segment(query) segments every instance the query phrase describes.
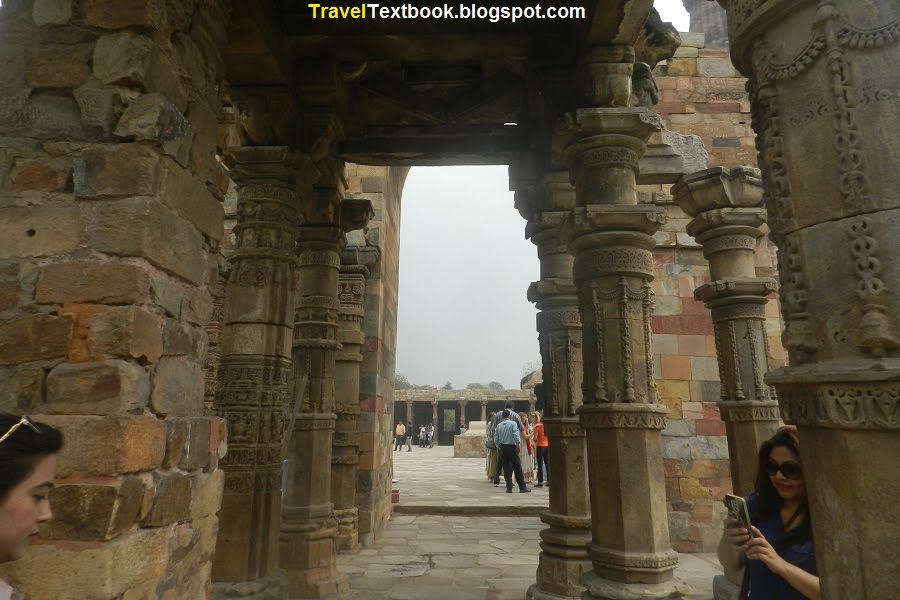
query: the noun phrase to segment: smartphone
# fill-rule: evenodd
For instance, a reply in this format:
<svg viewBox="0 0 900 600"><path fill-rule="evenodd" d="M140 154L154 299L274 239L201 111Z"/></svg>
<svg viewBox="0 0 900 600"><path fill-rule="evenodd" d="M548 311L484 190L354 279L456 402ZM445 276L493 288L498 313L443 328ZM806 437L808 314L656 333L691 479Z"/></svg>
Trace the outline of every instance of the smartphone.
<svg viewBox="0 0 900 600"><path fill-rule="evenodd" d="M751 523L747 506L745 499L739 496L729 494L725 494L723 501L728 511L729 515L736 519L739 523L741 527L745 528L752 537Z"/></svg>

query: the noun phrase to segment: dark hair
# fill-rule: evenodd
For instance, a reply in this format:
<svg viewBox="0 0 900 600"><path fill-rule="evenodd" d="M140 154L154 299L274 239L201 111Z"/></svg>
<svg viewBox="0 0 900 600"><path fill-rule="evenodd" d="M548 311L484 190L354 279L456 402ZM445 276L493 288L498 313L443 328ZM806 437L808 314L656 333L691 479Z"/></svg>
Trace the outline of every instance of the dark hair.
<svg viewBox="0 0 900 600"><path fill-rule="evenodd" d="M795 426L785 426L778 429L772 437L761 445L758 456L756 483L758 498L754 512L751 516L752 522L758 522L769 518L778 513L783 502L765 469L772 450L777 447L785 447L800 458L799 441ZM770 540L774 548L778 549L793 542L812 539L808 498L805 496L798 511L784 526L789 526L791 521L802 518L800 525L786 533L777 540Z"/></svg>
<svg viewBox="0 0 900 600"><path fill-rule="evenodd" d="M27 424L22 424L0 444L0 500L3 500L12 489L30 476L42 458L59 452L63 444L63 438L61 432L51 426L36 422L31 422L38 431ZM22 417L0 412L0 436L8 432L20 422Z"/></svg>
<svg viewBox="0 0 900 600"><path fill-rule="evenodd" d="M511 411L508 409L504 409L503 413L502 414L502 418L506 419L507 418L511 418Z"/></svg>

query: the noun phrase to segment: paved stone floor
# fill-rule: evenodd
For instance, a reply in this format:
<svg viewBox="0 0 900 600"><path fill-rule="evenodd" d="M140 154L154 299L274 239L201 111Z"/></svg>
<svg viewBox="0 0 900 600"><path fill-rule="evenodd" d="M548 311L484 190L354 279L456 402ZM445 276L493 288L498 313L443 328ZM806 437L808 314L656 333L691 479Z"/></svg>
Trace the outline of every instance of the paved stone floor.
<svg viewBox="0 0 900 600"><path fill-rule="evenodd" d="M394 452L396 488L400 490L401 510L413 510L415 514L396 513L374 545L352 554L338 555L340 571L348 574L351 591L345 600L524 600L527 588L533 583L539 555L539 531L546 526L533 513L548 502L546 489L536 488L532 494L506 494L503 486L495 488L485 479L482 459L453 459L451 446L420 449L414 446L412 452ZM683 555L675 574L694 588L687 600L712 600L712 577L722 570L713 554ZM498 516L496 512L523 513L516 516Z"/></svg>

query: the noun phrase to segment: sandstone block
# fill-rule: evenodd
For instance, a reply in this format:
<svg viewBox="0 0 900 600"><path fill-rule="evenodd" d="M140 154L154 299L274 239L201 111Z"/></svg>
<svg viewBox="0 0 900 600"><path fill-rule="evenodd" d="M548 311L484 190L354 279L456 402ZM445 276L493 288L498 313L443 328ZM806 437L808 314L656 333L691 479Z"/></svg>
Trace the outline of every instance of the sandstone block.
<svg viewBox="0 0 900 600"><path fill-rule="evenodd" d="M214 515L221 506L224 481L224 473L221 469L208 474L200 474L192 476L192 498L190 508L190 516L193 523L204 517Z"/></svg>
<svg viewBox="0 0 900 600"><path fill-rule="evenodd" d="M702 48L706 47L705 40L705 33L701 32L680 32L679 34L681 38L681 47Z"/></svg>
<svg viewBox="0 0 900 600"><path fill-rule="evenodd" d="M104 0L84 0L84 15L86 24L107 29L118 29L135 26L146 27L158 27L164 19L165 3L159 0L118 0L111 2Z"/></svg>
<svg viewBox="0 0 900 600"><path fill-rule="evenodd" d="M687 47L683 45L675 51L673 58L680 58L684 57L691 58L695 58L699 56L699 52L697 48L693 47Z"/></svg>
<svg viewBox="0 0 900 600"><path fill-rule="evenodd" d="M207 289L187 285L173 278L156 278L152 283L153 302L165 310L167 315L187 322L196 325L206 326L211 318L212 310L212 299Z"/></svg>
<svg viewBox="0 0 900 600"><path fill-rule="evenodd" d="M163 320L158 316L140 307L128 306L112 308L96 315L91 321L87 339L87 343L92 355L98 358L116 357L121 358L144 359L152 363L158 361L162 353L162 338Z"/></svg>
<svg viewBox="0 0 900 600"><path fill-rule="evenodd" d="M186 450L179 465L183 470L192 471L209 468L210 463L210 445L211 429L213 425L209 417L196 417L191 419L190 426L190 431Z"/></svg>
<svg viewBox="0 0 900 600"><path fill-rule="evenodd" d="M40 544L29 549L24 558L9 564L7 571L8 579L14 587L20 587L21 582L28 582L27 590L30 598L61 600L106 600L119 597L127 590L141 586L146 581L160 580L164 577L170 556L168 547L171 533L169 528L143 529L127 533L106 544Z"/></svg>
<svg viewBox="0 0 900 600"><path fill-rule="evenodd" d="M692 379L702 381L719 381L718 361L715 357L697 356L690 356Z"/></svg>
<svg viewBox="0 0 900 600"><path fill-rule="evenodd" d="M188 222L178 217L155 200L147 198L131 198L112 202L105 202L97 208L97 222L88 234L93 248L112 254L143 257L158 267L196 284L204 283L206 259L202 235Z"/></svg>
<svg viewBox="0 0 900 600"><path fill-rule="evenodd" d="M668 512L668 520L670 536L673 540L684 540L688 539L689 533L688 514L681 512Z"/></svg>
<svg viewBox="0 0 900 600"><path fill-rule="evenodd" d="M43 369L23 367L16 368L0 367L0 411L7 412L13 412L17 410L26 410L30 412L41 403L43 398L45 373Z"/></svg>
<svg viewBox="0 0 900 600"><path fill-rule="evenodd" d="M180 357L163 357L159 362L154 372L153 389L150 398L150 407L156 413L162 416L186 416L202 414L203 408L204 374L202 366L191 360Z"/></svg>
<svg viewBox="0 0 900 600"><path fill-rule="evenodd" d="M12 187L14 191L30 191L63 192L68 191L71 186L71 168L65 161L40 159L21 159L16 161L11 173Z"/></svg>
<svg viewBox="0 0 900 600"><path fill-rule="evenodd" d="M159 156L152 150L140 144L120 144L118 145L90 148L84 151L74 164L74 189L76 196L87 198L95 198L113 196L154 195L158 189L160 178Z"/></svg>
<svg viewBox="0 0 900 600"><path fill-rule="evenodd" d="M108 304L135 304L144 302L149 298L150 288L150 277L146 270L136 265L112 261L103 262L89 261L69 261L69 262L47 265L41 270L36 287L36 301L40 304L87 303Z"/></svg>
<svg viewBox="0 0 900 600"><path fill-rule="evenodd" d="M661 357L661 377L665 379L687 381L691 380L691 366L690 357L674 355L666 355Z"/></svg>
<svg viewBox="0 0 900 600"><path fill-rule="evenodd" d="M684 477L679 479L680 496L682 500L690 501L695 500L705 500L711 498L711 494L710 490L701 485L697 479Z"/></svg>
<svg viewBox="0 0 900 600"><path fill-rule="evenodd" d="M163 334L163 354L169 356L176 356L180 355L199 360L206 356L206 338L205 331L180 321L168 319Z"/></svg>
<svg viewBox="0 0 900 600"><path fill-rule="evenodd" d="M697 63L698 59L692 58L672 58L667 60L668 74L670 76L693 76L697 75Z"/></svg>
<svg viewBox="0 0 900 600"><path fill-rule="evenodd" d="M690 422L678 419L666 419L666 428L662 432L662 436L679 437L689 437L695 435L693 424Z"/></svg>
<svg viewBox="0 0 900 600"><path fill-rule="evenodd" d="M84 130L78 106L73 98L66 96L59 95L54 91L32 93L28 100L27 105L18 116L18 130L29 137L57 140L61 138L79 139L84 137ZM0 110L0 119L2 119L2 110Z"/></svg>
<svg viewBox="0 0 900 600"><path fill-rule="evenodd" d="M75 207L61 206L0 207L0 259L7 258L50 256L72 252L77 248L81 241L82 224L79 212Z"/></svg>
<svg viewBox="0 0 900 600"><path fill-rule="evenodd" d="M224 209L222 205L208 190L205 183L171 160L165 160L161 191L161 199L181 216L193 224L206 236L217 241L221 240L224 234Z"/></svg>
<svg viewBox="0 0 900 600"><path fill-rule="evenodd" d="M45 44L33 55L27 75L27 81L30 86L38 88L70 88L80 86L91 76L91 70L89 65L93 51L93 44L61 45L53 45Z"/></svg>
<svg viewBox="0 0 900 600"><path fill-rule="evenodd" d="M204 102L198 100L191 103L189 109L188 116L195 131L195 135L190 154L190 162L193 172L197 173L203 180L206 176L214 162L213 158L219 130L219 124L217 111L218 107L214 110Z"/></svg>
<svg viewBox="0 0 900 600"><path fill-rule="evenodd" d="M59 317L43 314L33 314L0 324L0 365L17 364L40 360L63 358L67 355L73 328L73 319L67 316Z"/></svg>
<svg viewBox="0 0 900 600"><path fill-rule="evenodd" d="M101 81L108 84L113 83L125 85L135 85L142 86L146 84L153 57L154 49L153 42L145 36L123 32L102 37L98 41L93 53L93 67L94 75Z"/></svg>
<svg viewBox="0 0 900 600"><path fill-rule="evenodd" d="M184 418L171 418L166 420L167 433L166 434L166 450L163 462L163 468L170 469L178 466L188 446L190 430L190 419Z"/></svg>
<svg viewBox="0 0 900 600"><path fill-rule="evenodd" d="M100 128L104 134L109 134L115 126L124 108L127 97L130 92L125 89L114 86L105 85L95 80L92 80L75 89L73 93L79 107L84 125L90 127Z"/></svg>
<svg viewBox="0 0 900 600"><path fill-rule="evenodd" d="M719 436L698 436L689 439L691 451L691 458L695 459L717 459L726 460L729 458L726 438Z"/></svg>
<svg viewBox="0 0 900 600"><path fill-rule="evenodd" d="M34 22L37 26L66 24L71 20L73 0L35 0L32 9L32 17Z"/></svg>
<svg viewBox="0 0 900 600"><path fill-rule="evenodd" d="M115 130L115 136L123 138L168 142L182 137L186 133L188 124L186 119L177 108L166 98L160 94L153 93L140 96L131 102L122 115Z"/></svg>
<svg viewBox="0 0 900 600"><path fill-rule="evenodd" d="M691 459L691 455L690 438L682 437L667 436L662 438L663 448L663 456L667 459L680 459L687 460Z"/></svg>
<svg viewBox="0 0 900 600"><path fill-rule="evenodd" d="M737 74L731 62L728 58L708 57L698 57L696 65L696 73L702 77L736 77Z"/></svg>
<svg viewBox="0 0 900 600"><path fill-rule="evenodd" d="M21 284L17 281L5 281L0 283L0 312L6 311L16 307L18 305L21 292Z"/></svg>
<svg viewBox="0 0 900 600"><path fill-rule="evenodd" d="M104 416L42 415L34 418L62 430L66 442L59 456L57 475L63 477L76 473L91 475L113 475L152 470L159 467L165 453L165 423L153 417L120 415Z"/></svg>
<svg viewBox="0 0 900 600"><path fill-rule="evenodd" d="M136 522L141 508L144 493L143 484L139 478L132 476L117 479L110 484L64 484L54 486L50 492L49 499L53 512L53 519L41 527L42 538L53 539L91 541L95 540L102 541L114 538L126 531Z"/></svg>
<svg viewBox="0 0 900 600"><path fill-rule="evenodd" d="M142 527L159 527L185 521L190 518L191 492L191 478L179 473L154 473L154 480L156 484L156 493L151 510L141 523Z"/></svg>
<svg viewBox="0 0 900 600"><path fill-rule="evenodd" d="M138 411L147 405L150 387L149 376L146 370L139 365L119 360L112 360L100 363L61 364L54 368L47 377L47 402L44 411L54 414L102 415Z"/></svg>

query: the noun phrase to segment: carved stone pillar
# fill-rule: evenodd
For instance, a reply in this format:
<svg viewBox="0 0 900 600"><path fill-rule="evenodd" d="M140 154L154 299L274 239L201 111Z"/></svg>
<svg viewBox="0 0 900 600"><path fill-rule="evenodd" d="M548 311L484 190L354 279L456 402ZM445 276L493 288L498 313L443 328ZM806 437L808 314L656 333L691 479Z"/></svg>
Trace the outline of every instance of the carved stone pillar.
<svg viewBox="0 0 900 600"><path fill-rule="evenodd" d="M432 401L432 421L436 429L438 426L438 407L436 399L435 401Z"/></svg>
<svg viewBox="0 0 900 600"><path fill-rule="evenodd" d="M459 402L458 425L459 430L463 428L466 422L465 419L465 414L467 403L467 401L463 400Z"/></svg>
<svg viewBox="0 0 900 600"><path fill-rule="evenodd" d="M335 560L336 525L332 515L331 480L332 443L336 418L335 413L334 382L336 353L342 349L338 337L340 251L344 243L344 232L361 228L372 214L369 201L341 201L339 185L316 187L316 200L305 205L307 223L299 229L299 290L296 306L293 348L295 421L289 448L289 463L282 510L281 541L281 565L286 569L289 596L309 598L333 597L347 589L346 576L338 573ZM327 163L318 165L326 171L324 179L338 182L342 164Z"/></svg>
<svg viewBox="0 0 900 600"><path fill-rule="evenodd" d="M789 355L789 365L768 375L766 381L776 387L784 421L798 425L823 599L886 598L896 594L897 564L883 555L898 538L900 482L896 467L900 449L900 337L897 320L900 313L900 203L900 143L895 65L900 61L900 14L895 0L794 2L786 1L754 2L720 1L727 9L733 59L737 68L750 79L748 85L772 236L779 248L780 297L785 326L783 341Z"/></svg>
<svg viewBox="0 0 900 600"><path fill-rule="evenodd" d="M759 228L765 221L760 174L757 169L742 167L731 169L716 167L685 176L671 189L676 203L693 218L686 229L702 246L710 267L711 282L698 287L694 293L712 312L721 386L720 412L726 424L732 481L735 493L746 497L755 487L758 448L781 425L778 404L762 378L769 369L764 309L768 296L777 289L773 279L756 277L755 254L757 239L764 234Z"/></svg>
<svg viewBox="0 0 900 600"><path fill-rule="evenodd" d="M483 423L487 421L487 401L481 401L480 406L480 419Z"/></svg>
<svg viewBox="0 0 900 600"><path fill-rule="evenodd" d="M406 402L406 418L407 432L407 436L412 435L410 428L412 427L413 413L413 402L410 398Z"/></svg>
<svg viewBox="0 0 900 600"><path fill-rule="evenodd" d="M340 269L338 298L340 303L338 339L342 347L335 360L335 407L336 421L332 449L331 497L334 507L334 515L338 530L336 543L339 551L354 550L358 544L358 509L356 505L356 481L359 447L358 421L360 412L359 400L360 374L364 338L362 327L368 268L363 264L347 264L351 260L355 263L358 253L344 253L342 257L342 265Z"/></svg>
<svg viewBox="0 0 900 600"><path fill-rule="evenodd" d="M634 108L589 108L566 114L554 135L554 159L569 167L577 204L564 223L564 239L575 258L573 271L582 321L584 372L584 405L578 410L587 438L592 537L588 552L594 569L583 577L586 600L633 597L662 598L681 593L685 586L672 578L678 555L670 547L665 497L661 433L667 408L657 403L651 348L651 295L653 234L666 219L662 209L653 205L638 205L635 184L639 160L646 148L645 140L661 127L658 116L650 110ZM608 82L599 87L604 90L625 87L625 82Z"/></svg>
<svg viewBox="0 0 900 600"><path fill-rule="evenodd" d="M215 411L229 422L229 450L220 464L226 474L213 572L214 596L266 598L284 586L278 575L278 537L281 491L283 416L288 391L294 298L296 290L296 230L300 222L298 182L303 176L304 157L284 147L242 147L229 150L225 158L239 187L238 219L234 229L237 247L231 258L232 268L226 288L221 339L221 355Z"/></svg>
<svg viewBox="0 0 900 600"><path fill-rule="evenodd" d="M576 288L572 280L573 258L559 238L558 227L575 205L575 193L565 170L546 174L542 185L531 202L519 197L529 195L525 190L517 191L517 204L522 212L525 204L534 204L533 210L526 210L529 217L525 235L537 246L541 279L529 286L528 297L540 310L537 319L545 395L543 421L549 443L548 462L548 481L552 477L553 484L549 493L549 509L541 513L541 520L549 526L541 532L541 551L535 584L528 589L528 599L549 600L560 598L580 598L585 589L579 580L592 569L586 546L591 540L591 516L588 484L586 439L577 412L582 403L582 335Z"/></svg>

